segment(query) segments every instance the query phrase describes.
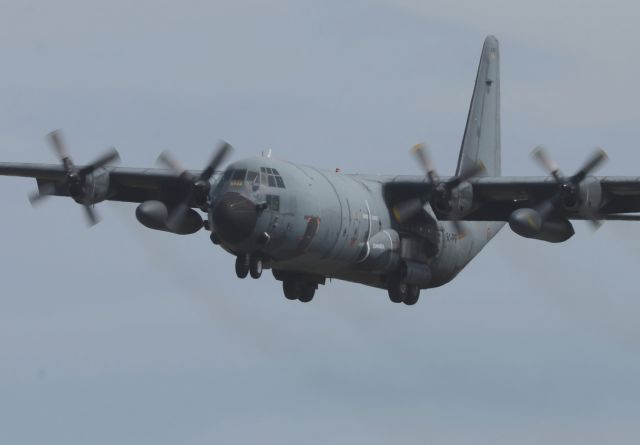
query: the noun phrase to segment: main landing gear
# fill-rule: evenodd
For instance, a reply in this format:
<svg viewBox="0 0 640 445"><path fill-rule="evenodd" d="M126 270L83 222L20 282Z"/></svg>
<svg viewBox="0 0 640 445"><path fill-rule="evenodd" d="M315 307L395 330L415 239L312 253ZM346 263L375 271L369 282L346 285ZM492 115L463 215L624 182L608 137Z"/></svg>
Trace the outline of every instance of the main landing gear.
<svg viewBox="0 0 640 445"><path fill-rule="evenodd" d="M286 298L290 300L298 300L304 303L310 302L314 297L317 286L316 284L300 281L293 279L283 280L283 291Z"/></svg>
<svg viewBox="0 0 640 445"><path fill-rule="evenodd" d="M261 277L263 270L263 261L261 257L257 255L243 254L237 256L235 265L235 269L237 277L243 279L250 275L253 279L257 279Z"/></svg>
<svg viewBox="0 0 640 445"><path fill-rule="evenodd" d="M394 280L389 285L388 291L390 300L395 303L403 303L410 306L416 304L419 298L420 292L420 288L418 285L408 284L401 280Z"/></svg>
<svg viewBox="0 0 640 445"><path fill-rule="evenodd" d="M326 278L322 276L306 273L285 271L276 269L272 269L273 274L275 279L283 282L283 290L285 297L289 300L297 300L304 303L310 302L314 297L316 291L319 285L324 285L326 281Z"/></svg>

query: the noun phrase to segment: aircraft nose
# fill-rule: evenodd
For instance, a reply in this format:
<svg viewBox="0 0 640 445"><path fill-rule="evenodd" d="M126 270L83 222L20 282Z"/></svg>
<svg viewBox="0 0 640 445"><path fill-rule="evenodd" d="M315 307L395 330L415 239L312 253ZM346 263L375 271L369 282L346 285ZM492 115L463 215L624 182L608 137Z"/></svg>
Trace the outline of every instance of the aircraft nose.
<svg viewBox="0 0 640 445"><path fill-rule="evenodd" d="M213 224L216 234L223 240L232 243L236 243L244 240L250 236L256 225L258 213L254 202L238 193L233 192L229 192L222 195L215 203L212 214Z"/></svg>

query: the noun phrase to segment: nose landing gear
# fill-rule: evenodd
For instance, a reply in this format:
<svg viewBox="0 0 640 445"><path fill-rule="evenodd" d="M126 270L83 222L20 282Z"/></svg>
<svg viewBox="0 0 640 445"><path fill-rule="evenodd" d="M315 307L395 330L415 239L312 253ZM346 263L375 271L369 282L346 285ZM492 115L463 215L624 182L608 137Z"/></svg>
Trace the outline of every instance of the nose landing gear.
<svg viewBox="0 0 640 445"><path fill-rule="evenodd" d="M261 277L263 269L263 262L261 258L259 256L253 255L250 260L249 265L249 270L250 274L253 279L257 279Z"/></svg>
<svg viewBox="0 0 640 445"><path fill-rule="evenodd" d="M246 278L249 272L249 262L250 258L248 254L243 255L238 255L236 259L235 265L235 269L237 277L241 279Z"/></svg>

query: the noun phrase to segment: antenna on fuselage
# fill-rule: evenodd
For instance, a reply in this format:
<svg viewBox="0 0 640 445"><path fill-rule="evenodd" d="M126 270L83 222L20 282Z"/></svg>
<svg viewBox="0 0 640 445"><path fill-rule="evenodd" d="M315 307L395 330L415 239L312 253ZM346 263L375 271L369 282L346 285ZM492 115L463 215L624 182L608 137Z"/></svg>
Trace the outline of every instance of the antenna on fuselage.
<svg viewBox="0 0 640 445"><path fill-rule="evenodd" d="M268 150L262 152L262 157L269 158L271 157L272 153L272 149L268 149Z"/></svg>

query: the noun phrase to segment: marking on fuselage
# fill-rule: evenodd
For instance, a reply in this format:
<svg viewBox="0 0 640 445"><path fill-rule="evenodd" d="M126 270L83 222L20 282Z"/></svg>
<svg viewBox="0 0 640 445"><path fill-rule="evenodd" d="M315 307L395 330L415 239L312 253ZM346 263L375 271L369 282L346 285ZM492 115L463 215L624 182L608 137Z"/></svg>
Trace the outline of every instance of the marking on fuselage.
<svg viewBox="0 0 640 445"><path fill-rule="evenodd" d="M306 167L308 168L316 173L325 180L334 192L337 198L338 203L340 207L340 216L341 226L343 222L343 216L344 212L343 203L339 192L336 186L328 176L320 170L316 168L310 167ZM324 259L334 251L340 240L340 230L338 230L336 234L335 239L330 249L326 250L325 254L323 256ZM337 174L333 174L334 177L341 178L342 176ZM345 197L346 202L348 207L349 205L348 199Z"/></svg>
<svg viewBox="0 0 640 445"><path fill-rule="evenodd" d="M296 250L298 253L302 253L306 251L310 245L313 239L316 235L318 231L320 225L321 219L319 216L305 216L305 220L307 221L307 226L304 234L301 238Z"/></svg>
<svg viewBox="0 0 640 445"><path fill-rule="evenodd" d="M462 233L450 232L444 231L444 238L446 242L451 242L455 243L459 241L462 241L467 235L466 231Z"/></svg>
<svg viewBox="0 0 640 445"><path fill-rule="evenodd" d="M366 251L362 258L359 262L363 262L369 257L371 250L369 243L371 236L372 225L372 221L370 207L367 200L365 200L365 205L367 210L367 214L363 215L368 222L367 238L364 244Z"/></svg>

